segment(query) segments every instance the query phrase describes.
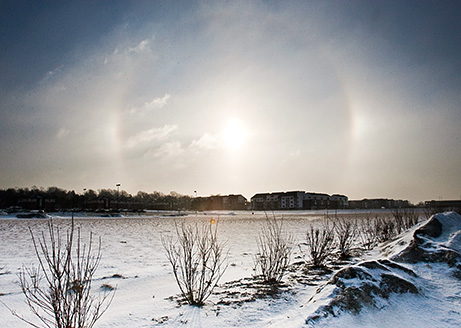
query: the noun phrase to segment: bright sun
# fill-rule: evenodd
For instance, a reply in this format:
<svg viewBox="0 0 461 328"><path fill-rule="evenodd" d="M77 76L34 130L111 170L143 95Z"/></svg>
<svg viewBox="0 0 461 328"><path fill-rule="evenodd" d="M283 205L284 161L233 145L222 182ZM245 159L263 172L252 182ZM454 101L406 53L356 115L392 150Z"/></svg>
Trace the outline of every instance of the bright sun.
<svg viewBox="0 0 461 328"><path fill-rule="evenodd" d="M232 119L225 128L222 133L224 144L225 142L226 146L232 149L237 149L241 147L245 143L247 136L247 132L246 134L245 128L241 121L237 119Z"/></svg>

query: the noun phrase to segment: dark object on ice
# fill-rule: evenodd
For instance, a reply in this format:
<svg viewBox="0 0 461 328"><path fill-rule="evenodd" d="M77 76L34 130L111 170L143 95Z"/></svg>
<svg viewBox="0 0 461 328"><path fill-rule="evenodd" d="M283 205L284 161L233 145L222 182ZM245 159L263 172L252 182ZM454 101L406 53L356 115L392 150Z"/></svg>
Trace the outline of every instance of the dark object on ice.
<svg viewBox="0 0 461 328"><path fill-rule="evenodd" d="M33 212L29 213L20 213L15 216L18 218L47 218L47 215L45 213L39 212Z"/></svg>

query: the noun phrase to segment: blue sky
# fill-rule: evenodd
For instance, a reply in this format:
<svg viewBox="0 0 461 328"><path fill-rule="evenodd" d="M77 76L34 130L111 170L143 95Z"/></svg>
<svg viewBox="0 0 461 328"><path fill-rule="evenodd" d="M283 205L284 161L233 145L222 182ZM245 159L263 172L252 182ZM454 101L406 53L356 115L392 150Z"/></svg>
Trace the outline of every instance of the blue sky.
<svg viewBox="0 0 461 328"><path fill-rule="evenodd" d="M79 1L1 1L0 6L0 169L0 187L56 186L81 192L85 189L114 188L117 182L128 192L147 191L176 192L192 195L196 189L198 195L241 193L248 198L258 192L300 190L346 194L352 199L377 197L404 198L414 202L433 199L459 199L461 195L461 153L460 149L461 97L461 3L456 1Z"/></svg>

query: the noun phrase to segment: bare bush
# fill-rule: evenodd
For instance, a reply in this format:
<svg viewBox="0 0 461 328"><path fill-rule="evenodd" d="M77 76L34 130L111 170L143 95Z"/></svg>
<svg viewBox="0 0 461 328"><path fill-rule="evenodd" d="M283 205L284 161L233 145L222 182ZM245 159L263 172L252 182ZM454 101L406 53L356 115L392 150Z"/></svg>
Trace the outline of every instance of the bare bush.
<svg viewBox="0 0 461 328"><path fill-rule="evenodd" d="M430 206L426 206L425 208L424 206L424 215L426 219L428 219L432 216L443 211L444 210L434 207Z"/></svg>
<svg viewBox="0 0 461 328"><path fill-rule="evenodd" d="M32 313L40 320L41 324L36 324L26 319L12 310L12 314L34 327L81 328L91 328L107 309L113 298L114 293L106 293L97 296L90 293L93 277L101 259L101 242L100 238L97 251L93 253L93 237L90 233L88 246L81 243L79 227L74 241L74 220L72 219L71 228L67 230L65 241L61 236L59 227L55 227L50 219L48 225L48 236L43 231L39 237L35 237L33 231L29 228L39 265L35 268L24 267L19 276L19 283L27 304Z"/></svg>
<svg viewBox="0 0 461 328"><path fill-rule="evenodd" d="M363 219L361 219L360 225L358 222L358 230L359 230L358 234L361 241L362 246L367 249L371 249L377 245L380 239L379 237L381 233L382 228L381 227L381 223L380 219L376 216L372 217L368 212Z"/></svg>
<svg viewBox="0 0 461 328"><path fill-rule="evenodd" d="M375 230L374 221L378 219L375 216L374 218L369 215L371 214L367 214L364 218L360 220L360 224L358 224L358 235L360 239L361 243L361 245L365 248L369 250L373 248L377 243L376 228Z"/></svg>
<svg viewBox="0 0 461 328"><path fill-rule="evenodd" d="M398 209L394 209L393 211L392 209L392 216L393 214L395 232L397 235L404 231L406 229L405 227L403 213L402 211Z"/></svg>
<svg viewBox="0 0 461 328"><path fill-rule="evenodd" d="M323 227L315 227L312 223L307 231L306 236L306 241L305 245L307 248L307 253L310 259L311 263L313 267L324 267L327 259L331 256L334 250L334 231L328 221L324 221Z"/></svg>
<svg viewBox="0 0 461 328"><path fill-rule="evenodd" d="M207 298L209 297L227 268L226 261L227 255L223 253L224 244L219 242L217 236L217 224L190 225L183 223L180 225L176 225L176 239L170 238L162 238L162 242L165 249L167 258L172 267L174 276L183 297L190 305L202 306Z"/></svg>
<svg viewBox="0 0 461 328"><path fill-rule="evenodd" d="M267 216L257 239L258 252L254 259L255 267L259 271L264 282L269 283L277 283L281 281L288 267L293 249L294 242L292 234L288 234L283 231L283 221L274 217L271 218Z"/></svg>
<svg viewBox="0 0 461 328"><path fill-rule="evenodd" d="M391 217L376 217L374 221L374 227L377 240L377 242L384 242L389 240L393 238L396 234L396 224L393 218Z"/></svg>
<svg viewBox="0 0 461 328"><path fill-rule="evenodd" d="M410 208L411 209L407 209L403 210L403 218L404 228L405 230L409 229L418 223L419 219L419 216L414 209Z"/></svg>
<svg viewBox="0 0 461 328"><path fill-rule="evenodd" d="M357 233L357 222L355 219L343 217L335 217L333 223L334 230L337 241L337 247L339 250L339 254L340 258L346 258L350 256L350 252L354 243L355 238Z"/></svg>
<svg viewBox="0 0 461 328"><path fill-rule="evenodd" d="M372 249L378 243L387 241L393 238L397 235L409 229L418 223L419 217L417 213L412 209L396 209L392 211L392 216L378 216L372 217L368 213L361 221L359 225L359 233L358 233L362 246L368 249Z"/></svg>

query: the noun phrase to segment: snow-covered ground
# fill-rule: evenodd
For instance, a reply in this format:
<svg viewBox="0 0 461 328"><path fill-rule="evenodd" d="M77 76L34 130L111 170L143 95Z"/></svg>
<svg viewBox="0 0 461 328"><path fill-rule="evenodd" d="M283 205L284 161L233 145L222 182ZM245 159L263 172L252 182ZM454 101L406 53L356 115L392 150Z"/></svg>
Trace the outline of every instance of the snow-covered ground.
<svg viewBox="0 0 461 328"><path fill-rule="evenodd" d="M117 288L112 304L102 318L96 323L96 327L307 327L313 324L306 324L306 319L318 311L320 303L327 302L333 288L326 283L335 272L317 275L310 271L294 270L283 280L287 283L270 296L261 296L256 287L252 287L253 257L257 250L256 239L265 218L265 213L238 212L233 213L190 214L184 217L161 216L116 218L75 218L76 225L81 227L83 237L87 237L90 231L102 238L102 260L95 277L93 288L97 290L101 284L108 284ZM453 268L444 263L425 263L401 264L417 273L412 281L420 293L391 294L389 298L379 300L378 307L365 307L357 314L342 312L336 316L330 315L315 322L316 327L461 327L461 279L453 276ZM220 281L220 285L202 308L185 305L179 306L176 301L168 298L179 293L161 242L161 236L174 234L174 220L209 221L213 218L218 221L220 238L225 241L228 249L228 269ZM35 320L29 311L19 287L17 275L23 265L32 266L36 260L28 228L37 233L46 230L46 219L19 219L4 217L0 220L0 301L27 318ZM411 240L416 227L398 238L371 251L365 252L345 265L357 265L362 261L391 258L404 249ZM293 234L297 242L304 242L308 222L320 222L323 213L301 212L283 212L274 214L280 218L283 214L285 230ZM439 237L437 247L459 247L459 237L454 236L461 228L458 215L446 214L445 226L450 226L449 232ZM0 304L0 327L28 327L25 323L14 317L4 305ZM70 217L54 217L54 223L64 228L70 225ZM291 262L302 261L300 250L296 247Z"/></svg>

